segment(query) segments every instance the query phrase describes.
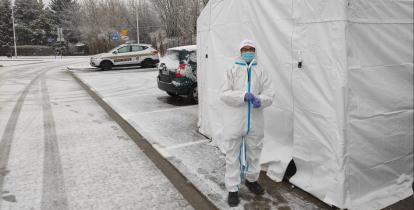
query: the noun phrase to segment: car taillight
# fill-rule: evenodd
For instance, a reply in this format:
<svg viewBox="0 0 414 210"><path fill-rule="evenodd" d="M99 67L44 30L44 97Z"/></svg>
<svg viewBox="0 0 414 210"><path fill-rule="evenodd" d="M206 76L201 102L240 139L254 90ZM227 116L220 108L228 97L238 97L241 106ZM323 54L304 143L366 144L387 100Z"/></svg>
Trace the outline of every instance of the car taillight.
<svg viewBox="0 0 414 210"><path fill-rule="evenodd" d="M181 78L185 76L177 72L175 75L176 78Z"/></svg>
<svg viewBox="0 0 414 210"><path fill-rule="evenodd" d="M152 55L158 55L158 51L152 51Z"/></svg>
<svg viewBox="0 0 414 210"><path fill-rule="evenodd" d="M186 66L186 64L184 63L179 65L178 70L185 70Z"/></svg>
<svg viewBox="0 0 414 210"><path fill-rule="evenodd" d="M181 78L185 76L184 74L181 74L181 72L184 72L186 67L186 64L184 63L182 64L180 64L175 75L176 78Z"/></svg>

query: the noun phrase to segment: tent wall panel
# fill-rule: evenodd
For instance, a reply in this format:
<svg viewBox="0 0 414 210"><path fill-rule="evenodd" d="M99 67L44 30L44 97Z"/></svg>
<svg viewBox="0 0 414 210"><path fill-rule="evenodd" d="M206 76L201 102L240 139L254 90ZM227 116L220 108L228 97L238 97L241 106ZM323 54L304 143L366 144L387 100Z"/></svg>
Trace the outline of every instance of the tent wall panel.
<svg viewBox="0 0 414 210"><path fill-rule="evenodd" d="M276 94L274 105L265 110L265 138L261 161L269 177L276 181L281 181L289 160L294 159L298 171L289 181L325 202L342 208L359 209L379 209L413 194L410 185L413 179L413 1L409 0L211 0L198 19L198 47L199 123L200 131L213 139L222 150L227 145L221 140L225 131L225 114L231 112L219 98L225 70L231 66L234 58L238 55L238 43L246 38L256 40L259 63L270 73ZM303 59L303 67L298 69L298 62Z"/></svg>

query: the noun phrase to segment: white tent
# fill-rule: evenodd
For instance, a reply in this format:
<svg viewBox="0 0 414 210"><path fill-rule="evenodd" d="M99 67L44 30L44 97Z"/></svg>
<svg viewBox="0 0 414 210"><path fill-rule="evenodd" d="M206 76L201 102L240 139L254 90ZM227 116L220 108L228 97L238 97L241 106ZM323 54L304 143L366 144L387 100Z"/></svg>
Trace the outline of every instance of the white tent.
<svg viewBox="0 0 414 210"><path fill-rule="evenodd" d="M248 38L257 41L259 62L271 75L276 93L275 104L265 111L266 124L264 149L261 160L269 177L280 182L290 160L294 159L298 171L289 181L325 202L341 208L358 209L379 209L412 195L413 167L413 0L211 0L198 19L198 55L199 123L200 131L211 138L222 148L221 140L224 105L219 98L226 68L230 67L238 53L237 46L241 40ZM302 68L298 68L299 60L303 61Z"/></svg>

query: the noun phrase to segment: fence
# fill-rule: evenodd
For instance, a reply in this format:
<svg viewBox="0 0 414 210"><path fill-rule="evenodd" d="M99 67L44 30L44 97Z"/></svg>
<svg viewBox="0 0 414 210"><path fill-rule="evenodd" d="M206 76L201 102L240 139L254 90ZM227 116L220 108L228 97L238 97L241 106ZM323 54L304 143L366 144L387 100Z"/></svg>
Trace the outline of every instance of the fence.
<svg viewBox="0 0 414 210"><path fill-rule="evenodd" d="M53 47L49 46L26 45L25 45L21 45L23 46L17 46L17 50L18 56L45 56L54 55L54 51ZM9 56L14 55L14 47L0 47L0 56Z"/></svg>

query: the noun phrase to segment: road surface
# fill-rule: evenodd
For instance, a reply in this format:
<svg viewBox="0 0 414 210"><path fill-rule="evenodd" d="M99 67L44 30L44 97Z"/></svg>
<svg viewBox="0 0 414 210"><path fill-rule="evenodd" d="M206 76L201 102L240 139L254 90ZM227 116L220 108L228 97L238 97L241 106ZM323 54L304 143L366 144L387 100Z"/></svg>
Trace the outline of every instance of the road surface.
<svg viewBox="0 0 414 210"><path fill-rule="evenodd" d="M55 60L51 58L32 58L18 61L0 62L0 109L0 209L54 209L207 209L229 209L226 202L227 194L224 185L224 156L214 144L197 131L198 106L181 97L173 98L158 89L156 85L156 69L129 68L104 71L81 67L87 66L88 58L68 58ZM320 209L333 209L307 193L286 182L274 183L263 174L259 181L264 184L266 195L262 197L253 196L245 187L241 187L241 204L236 209L281 209L285 210ZM385 209L413 209L412 197ZM67 71L68 65L73 70Z"/></svg>
<svg viewBox="0 0 414 210"><path fill-rule="evenodd" d="M65 65L88 61L84 59L78 60L63 59L63 60L34 63L27 65L11 65L0 68L0 188L1 192L0 209L193 209L190 205L162 173L124 132L67 72Z"/></svg>

